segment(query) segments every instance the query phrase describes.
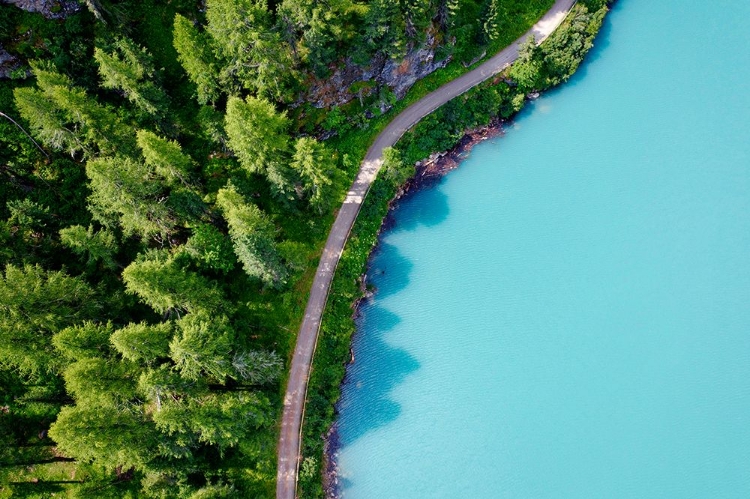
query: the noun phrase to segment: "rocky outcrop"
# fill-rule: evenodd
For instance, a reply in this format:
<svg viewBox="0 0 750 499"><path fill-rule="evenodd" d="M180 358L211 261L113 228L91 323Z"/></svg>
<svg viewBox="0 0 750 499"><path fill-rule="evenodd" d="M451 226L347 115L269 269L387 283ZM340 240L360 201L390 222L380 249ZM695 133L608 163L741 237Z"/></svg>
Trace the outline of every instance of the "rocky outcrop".
<svg viewBox="0 0 750 499"><path fill-rule="evenodd" d="M20 65L19 59L9 53L0 45L0 79L6 79L10 78L12 72L17 69Z"/></svg>
<svg viewBox="0 0 750 499"><path fill-rule="evenodd" d="M357 65L350 60L334 69L332 74L324 79L314 79L308 83L308 90L302 99L318 108L329 108L347 103L356 98L361 100L387 87L394 93L397 99L401 99L415 82L447 64L451 58L435 61L435 54L439 44L432 30L422 46L412 48L402 60L393 60L379 53L367 67Z"/></svg>
<svg viewBox="0 0 750 499"><path fill-rule="evenodd" d="M80 5L77 0L0 0L0 3L14 5L28 12L38 12L50 19L62 19L80 10Z"/></svg>

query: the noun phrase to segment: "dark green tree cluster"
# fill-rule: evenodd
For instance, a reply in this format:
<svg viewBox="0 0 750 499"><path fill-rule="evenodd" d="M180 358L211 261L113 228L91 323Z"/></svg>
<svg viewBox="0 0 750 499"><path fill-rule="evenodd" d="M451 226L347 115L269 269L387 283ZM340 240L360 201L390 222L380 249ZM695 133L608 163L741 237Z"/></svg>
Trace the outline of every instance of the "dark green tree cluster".
<svg viewBox="0 0 750 499"><path fill-rule="evenodd" d="M172 49L172 27L178 39L180 22L199 15L195 5L160 6L131 3L140 23L112 2L87 2L94 15L83 12L56 24L84 22L89 28L77 31L85 48L73 64L60 64L45 51L31 54L28 78L0 82L0 177L0 383L3 387L0 411L4 450L0 455L0 495L43 497L62 492L73 497L267 497L275 479L275 424L279 408L279 380L287 350L295 282L314 248L310 233L317 225L296 222L327 208L337 198L337 156L313 138L295 138L288 118L273 105L291 88L279 34L270 25L261 34L233 23L255 12L254 22L273 22L264 3L211 3L208 32L182 30L203 52L209 67L193 71L187 58ZM189 76L200 74L208 78L198 86L198 102L189 100L193 88L180 76L181 62ZM170 60L178 78L169 79Z"/></svg>
<svg viewBox="0 0 750 499"><path fill-rule="evenodd" d="M585 55L593 46L593 41L600 28L607 10L607 1L591 0L574 7L563 29L557 30L541 45L537 46L532 37L521 47L519 61L513 65L510 75L524 91L544 90L568 80L577 70Z"/></svg>

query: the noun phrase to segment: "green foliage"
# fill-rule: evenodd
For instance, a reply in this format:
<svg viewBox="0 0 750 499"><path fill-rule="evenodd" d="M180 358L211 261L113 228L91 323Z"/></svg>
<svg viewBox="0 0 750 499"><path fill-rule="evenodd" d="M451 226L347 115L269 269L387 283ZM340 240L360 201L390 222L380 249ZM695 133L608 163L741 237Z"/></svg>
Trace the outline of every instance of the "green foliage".
<svg viewBox="0 0 750 499"><path fill-rule="evenodd" d="M207 0L206 5L207 31L212 37L219 56L223 59L224 67L222 77L226 82L238 81L243 88L270 99L281 101L289 101L293 96L292 91L296 75L292 65L291 48L274 28L273 17L269 11L265 0Z"/></svg>
<svg viewBox="0 0 750 499"><path fill-rule="evenodd" d="M296 141L291 166L300 180L301 193L309 202L311 207L321 213L328 210L334 201L336 201L334 180L336 176L335 161L331 152L327 150L326 146L312 138L304 137Z"/></svg>
<svg viewBox="0 0 750 499"><path fill-rule="evenodd" d="M234 333L226 317L209 316L204 311L190 314L176 322L180 332L169 345L171 356L182 376L187 379L195 380L205 376L220 382L233 374L230 354L234 340Z"/></svg>
<svg viewBox="0 0 750 499"><path fill-rule="evenodd" d="M248 351L233 354L232 363L234 371L233 378L244 381L256 386L270 384L275 382L280 378L283 367L283 363L280 357L275 352L263 351Z"/></svg>
<svg viewBox="0 0 750 499"><path fill-rule="evenodd" d="M86 229L80 225L76 225L60 230L60 237L61 243L69 248L75 253L83 257L87 258L86 264L90 266L100 261L105 267L114 269L118 266L114 256L118 250L118 244L116 238L112 232L106 229L95 231L93 226L91 225Z"/></svg>
<svg viewBox="0 0 750 499"><path fill-rule="evenodd" d="M109 343L110 337L114 329L111 322L104 324L87 321L81 324L68 327L56 333L52 339L52 344L59 353L65 358L69 360L79 360L106 357L109 353Z"/></svg>
<svg viewBox="0 0 750 499"><path fill-rule="evenodd" d="M192 234L183 248L187 253L200 262L208 268L226 273L234 269L237 262L231 242L226 236L213 226L208 224L199 224L192 229Z"/></svg>
<svg viewBox="0 0 750 499"><path fill-rule="evenodd" d="M164 117L167 99L162 89L155 84L153 80L155 73L151 56L146 49L137 45L131 40L127 38L120 38L114 44L115 52L108 53L98 47L94 49L94 58L98 65L103 88L117 90L132 103L143 111L154 117Z"/></svg>
<svg viewBox="0 0 750 499"><path fill-rule="evenodd" d="M144 239L155 237L165 239L174 229L177 223L175 215L163 201L166 199L166 189L152 167L125 157L102 158L91 159L86 165L86 173L90 180L90 188L92 193L89 198L90 208L94 218L106 226L112 227L114 222L118 222L126 236L139 235Z"/></svg>
<svg viewBox="0 0 750 499"><path fill-rule="evenodd" d="M148 462L155 457L154 448L155 441L154 428L138 411L122 410L109 406L86 407L82 406L63 407L55 422L50 427L49 434L57 443L60 451L84 461L94 461L100 466L111 469L119 468L125 470L130 468L143 469Z"/></svg>
<svg viewBox="0 0 750 499"><path fill-rule="evenodd" d="M364 40L368 48L373 51L382 50L392 58L396 59L405 56L406 42L406 31L405 22L399 7L399 3L388 0L373 0L370 4L365 20Z"/></svg>
<svg viewBox="0 0 750 499"><path fill-rule="evenodd" d="M349 0L338 0L321 4L302 0L283 0L279 8L279 16L284 29L283 36L289 42L296 57L306 62L318 75L323 76L327 68L328 64L332 63L339 54L339 49L351 43L356 34L354 30L359 23L356 6Z"/></svg>
<svg viewBox="0 0 750 499"><path fill-rule="evenodd" d="M218 69L219 64L214 55L212 45L213 43L211 37L199 32L190 21L178 13L174 20L173 43L178 55L179 60L190 79L196 85L197 99L200 104L215 103L219 96Z"/></svg>
<svg viewBox="0 0 750 499"><path fill-rule="evenodd" d="M261 98L248 97L245 101L235 97L229 97L225 122L226 131L229 139L229 147L234 151L243 167L249 172L263 174L271 184L277 196L282 199L294 199L293 179L286 163L290 139L288 132L290 121L285 113L278 113L270 102Z"/></svg>
<svg viewBox="0 0 750 499"><path fill-rule="evenodd" d="M88 358L83 358L69 365L65 370L63 375L67 392L74 396L79 406L86 407L102 407L109 406L116 407L127 402L135 396L136 384L133 378L134 371L132 366L114 359Z"/></svg>
<svg viewBox="0 0 750 499"><path fill-rule="evenodd" d="M187 401L177 401L165 403L159 411L154 414L154 421L161 430L171 435L177 435L183 439L191 439L216 446L221 453L236 445L253 431L265 424L267 419L267 409L254 393L234 392L220 397L215 394L207 394L199 398L192 398Z"/></svg>
<svg viewBox="0 0 750 499"><path fill-rule="evenodd" d="M280 259L274 240L275 228L261 210L254 205L246 203L239 192L232 185L220 190L217 196L217 204L222 210L229 227L229 233L234 245L234 250L247 275L260 280L263 284L274 287L280 287L285 284L288 273Z"/></svg>
<svg viewBox="0 0 750 499"><path fill-rule="evenodd" d="M165 322L152 325L142 322L140 323L132 323L118 330L112 334L110 340L115 349L127 360L137 362L152 363L159 359L169 357L169 344L174 334L174 328L171 322Z"/></svg>
<svg viewBox="0 0 750 499"><path fill-rule="evenodd" d="M217 311L226 307L222 294L211 281L194 272L180 268L174 260L162 254L151 252L132 263L124 269L122 276L127 292L136 295L145 303L161 314L173 315L188 311L206 310Z"/></svg>
<svg viewBox="0 0 750 499"><path fill-rule="evenodd" d="M192 159L183 152L180 144L175 141L164 138L148 130L138 130L136 134L138 147L141 149L146 165L152 167L157 174L164 179L168 185L173 186L178 184L189 185L190 171L192 167Z"/></svg>
<svg viewBox="0 0 750 499"><path fill-rule="evenodd" d="M82 152L89 156L96 149L104 153L111 153L118 149L125 151L132 151L132 141L128 136L127 129L112 111L99 104L82 89L74 86L70 78L58 72L51 65L37 62L32 64L33 72L37 79L38 90L30 88L18 88L14 90L15 102L23 118L30 123L33 133L47 146L57 150L64 150L72 154Z"/></svg>
<svg viewBox="0 0 750 499"><path fill-rule="evenodd" d="M59 367L59 361L49 346L52 336L62 329L83 320L97 318L101 312L102 303L92 288L79 278L69 276L63 272L44 271L41 267L28 265L20 268L9 264L5 269L5 275L0 277L0 364L13 367L24 373L33 373L53 370Z"/></svg>
<svg viewBox="0 0 750 499"><path fill-rule="evenodd" d="M383 164L381 168L382 174L387 180L396 184L397 185L401 185L408 179L414 175L414 167L404 162L402 153L394 148L390 147L383 150Z"/></svg>
<svg viewBox="0 0 750 499"><path fill-rule="evenodd" d="M564 24L557 30L540 46L536 47L531 39L522 47L520 61L513 66L510 75L524 91L543 90L566 81L573 75L587 53L593 46L593 41L607 11L606 2L583 2L574 6ZM587 5L595 6L596 10L591 12Z"/></svg>
<svg viewBox="0 0 750 499"><path fill-rule="evenodd" d="M188 499L224 499L233 497L236 492L231 486L214 485L204 487L193 493Z"/></svg>
<svg viewBox="0 0 750 499"><path fill-rule="evenodd" d="M182 376L168 364L164 364L154 369L148 369L142 372L138 380L138 390L140 394L146 397L149 401L153 399L154 404L157 410L160 410L162 397L166 397L174 399L186 397L193 397L205 392L207 388L205 379L190 380Z"/></svg>

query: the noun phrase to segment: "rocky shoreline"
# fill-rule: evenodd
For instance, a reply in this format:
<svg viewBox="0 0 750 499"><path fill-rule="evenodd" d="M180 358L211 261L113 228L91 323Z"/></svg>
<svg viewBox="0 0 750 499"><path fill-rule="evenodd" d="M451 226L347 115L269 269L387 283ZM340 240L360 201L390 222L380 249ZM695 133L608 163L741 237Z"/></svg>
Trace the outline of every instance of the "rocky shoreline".
<svg viewBox="0 0 750 499"><path fill-rule="evenodd" d="M388 212L379 231L379 234L393 226L395 222L393 214L399 200L419 191L434 186L447 174L458 167L469 155L474 146L486 140L503 135L506 121L494 117L488 125L466 131L464 135L452 149L444 152L434 153L424 160L417 162L415 166L415 173L399 190L390 203ZM340 447L340 437L338 431L338 424L335 420L324 437L324 443L322 480L324 492L326 499L336 499L340 497L338 468L337 463L338 451ZM355 318L359 313L359 307L363 300L367 299L372 294L365 291L364 296L356 301L353 306ZM362 280L362 287L366 289L366 274ZM347 381L348 371L341 384L343 386ZM354 363L354 357L352 353L348 364ZM372 251L377 251L377 245Z"/></svg>

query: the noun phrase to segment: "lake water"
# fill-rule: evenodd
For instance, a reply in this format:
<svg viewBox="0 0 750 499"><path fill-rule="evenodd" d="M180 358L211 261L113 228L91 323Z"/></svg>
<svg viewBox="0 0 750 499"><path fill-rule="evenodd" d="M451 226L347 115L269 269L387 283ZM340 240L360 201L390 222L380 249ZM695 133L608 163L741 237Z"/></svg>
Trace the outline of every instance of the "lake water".
<svg viewBox="0 0 750 499"><path fill-rule="evenodd" d="M343 496L348 499L483 498L750 498L750 75L750 3L746 0L619 0L586 64L572 82L534 102L502 137L478 146L461 168L434 187L409 198L395 213L396 221L373 260L370 275L379 291L364 307L354 345L356 358L343 389L340 423L341 447L339 459Z"/></svg>

